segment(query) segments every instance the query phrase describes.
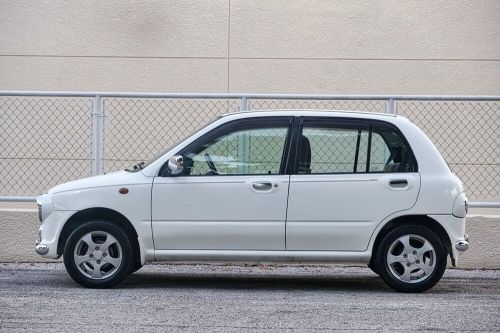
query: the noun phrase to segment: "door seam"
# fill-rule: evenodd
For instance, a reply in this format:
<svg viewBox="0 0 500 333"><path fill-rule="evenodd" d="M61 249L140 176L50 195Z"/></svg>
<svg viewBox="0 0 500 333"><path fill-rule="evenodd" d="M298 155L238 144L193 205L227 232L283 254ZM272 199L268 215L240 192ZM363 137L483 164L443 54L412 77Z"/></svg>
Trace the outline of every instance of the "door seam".
<svg viewBox="0 0 500 333"><path fill-rule="evenodd" d="M288 210L289 198L291 182L291 175L289 175L288 185L287 198L286 210L285 217L285 251L287 251L287 233L288 215Z"/></svg>

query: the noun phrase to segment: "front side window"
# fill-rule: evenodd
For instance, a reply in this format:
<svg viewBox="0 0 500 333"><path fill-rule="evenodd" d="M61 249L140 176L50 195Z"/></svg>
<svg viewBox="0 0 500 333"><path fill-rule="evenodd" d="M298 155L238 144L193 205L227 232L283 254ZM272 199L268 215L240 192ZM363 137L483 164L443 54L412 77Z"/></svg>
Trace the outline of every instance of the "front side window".
<svg viewBox="0 0 500 333"><path fill-rule="evenodd" d="M182 152L184 168L180 175L188 176L234 175L277 175L281 172L288 132L288 123L274 126L269 124L259 126L244 126L227 130L193 145L186 150Z"/></svg>
<svg viewBox="0 0 500 333"><path fill-rule="evenodd" d="M316 122L310 124L306 122L303 127L302 134L299 140L300 147L299 151L298 174L362 173L379 173L412 172L416 169L414 161L407 145L397 130L391 127L362 125L348 125L336 126L332 124Z"/></svg>

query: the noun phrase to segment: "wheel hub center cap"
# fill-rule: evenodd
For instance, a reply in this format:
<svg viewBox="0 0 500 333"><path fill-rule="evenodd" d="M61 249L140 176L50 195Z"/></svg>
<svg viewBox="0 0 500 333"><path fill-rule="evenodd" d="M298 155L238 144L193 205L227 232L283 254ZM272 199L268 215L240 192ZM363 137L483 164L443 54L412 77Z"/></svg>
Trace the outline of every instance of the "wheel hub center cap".
<svg viewBox="0 0 500 333"><path fill-rule="evenodd" d="M103 252L99 250L97 250L93 252L93 258L97 260L101 260L103 256Z"/></svg>
<svg viewBox="0 0 500 333"><path fill-rule="evenodd" d="M417 258L416 257L416 256L412 254L408 254L407 260L410 264L414 264L415 263Z"/></svg>

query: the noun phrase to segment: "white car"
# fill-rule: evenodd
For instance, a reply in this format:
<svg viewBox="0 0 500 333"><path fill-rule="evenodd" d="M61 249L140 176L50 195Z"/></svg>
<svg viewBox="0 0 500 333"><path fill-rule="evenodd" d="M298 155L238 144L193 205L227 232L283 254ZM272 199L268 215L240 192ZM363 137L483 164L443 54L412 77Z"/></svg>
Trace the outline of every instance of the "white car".
<svg viewBox="0 0 500 333"><path fill-rule="evenodd" d="M147 164L141 163L131 169L88 178L59 185L37 198L41 223L35 252L46 258L59 258L62 254L67 271L75 281L86 287L105 288L115 285L147 262L157 261L308 262L365 263L394 289L405 292L420 292L432 287L440 280L446 268L448 254L455 266L460 252L468 249L468 237L465 233L467 202L462 183L452 172L433 144L419 128L404 117L370 113L302 110L298 111L268 111L235 113L223 116Z"/></svg>

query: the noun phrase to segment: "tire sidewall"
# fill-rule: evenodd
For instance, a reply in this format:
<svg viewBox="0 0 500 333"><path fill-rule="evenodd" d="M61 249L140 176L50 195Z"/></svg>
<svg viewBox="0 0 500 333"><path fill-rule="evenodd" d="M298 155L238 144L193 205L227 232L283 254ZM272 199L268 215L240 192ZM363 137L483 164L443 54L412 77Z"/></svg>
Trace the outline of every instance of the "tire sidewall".
<svg viewBox="0 0 500 333"><path fill-rule="evenodd" d="M383 239L376 253L376 267L377 271L381 277L389 286L398 291L405 292L421 292L432 288L442 277L446 268L447 262L447 253L442 242L436 234L430 229L424 226L410 225L401 226L388 233ZM421 236L428 240L434 248L436 256L436 265L434 271L423 281L415 283L406 283L396 278L390 271L386 258L390 247L395 240L402 236L409 234L413 234Z"/></svg>
<svg viewBox="0 0 500 333"><path fill-rule="evenodd" d="M130 273L133 256L131 242L124 230L112 222L104 220L94 220L85 222L78 227L71 233L66 242L63 255L64 263L67 271L74 281L85 287L94 288L109 288L120 282ZM119 243L122 251L122 262L119 268L112 276L98 280L90 278L81 273L74 261L74 252L77 244L81 237L88 233L95 231L103 231L108 233L115 237Z"/></svg>

